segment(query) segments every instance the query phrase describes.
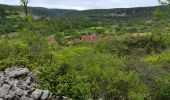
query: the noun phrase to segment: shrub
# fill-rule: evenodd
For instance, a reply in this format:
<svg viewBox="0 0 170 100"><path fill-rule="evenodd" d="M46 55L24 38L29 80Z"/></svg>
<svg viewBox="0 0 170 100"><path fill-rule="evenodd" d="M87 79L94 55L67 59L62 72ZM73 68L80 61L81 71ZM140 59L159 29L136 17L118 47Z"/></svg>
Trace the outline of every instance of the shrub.
<svg viewBox="0 0 170 100"><path fill-rule="evenodd" d="M170 98L170 85L169 85L170 83L170 79L169 78L170 74L168 73L164 73L163 75L159 75L152 84L151 87L152 99L161 100L169 100Z"/></svg>
<svg viewBox="0 0 170 100"><path fill-rule="evenodd" d="M95 49L100 52L103 53L107 53L116 54L120 56L122 56L128 53L128 48L124 43L122 39L120 39L117 37L113 38L115 37L107 37L103 39L104 40L98 41L95 45Z"/></svg>
<svg viewBox="0 0 170 100"><path fill-rule="evenodd" d="M131 38L127 38L126 40L126 44L129 48L131 50L135 50L139 48L143 49L145 54L149 54L155 52L155 53L159 53L166 49L167 47L161 39L160 37L157 37L153 35L151 36L143 36L135 37L135 36Z"/></svg>
<svg viewBox="0 0 170 100"><path fill-rule="evenodd" d="M103 53L95 52L92 48L77 46L79 47L64 48L63 50L53 54L56 61L52 62L50 66L44 66L40 68L40 76L38 79L38 81L42 87L47 88L49 88L52 92L57 94L60 95L65 95L71 98L76 99L87 100L85 99L91 98L95 99L102 98L108 100L106 99L122 98L127 99L125 98L130 98L134 99L136 98L140 98L139 100L145 97L147 92L147 89L140 81L138 74L132 71L130 72L122 72L121 70L123 65L123 59L122 59L115 55L105 54L101 54Z"/></svg>
<svg viewBox="0 0 170 100"><path fill-rule="evenodd" d="M4 40L0 41L0 49L1 47L0 52L1 52L0 55L0 68L1 70L7 67L18 65L25 65L27 62L28 61L24 58L28 55L27 54L28 49L27 44L26 44L22 42L18 39L14 40Z"/></svg>

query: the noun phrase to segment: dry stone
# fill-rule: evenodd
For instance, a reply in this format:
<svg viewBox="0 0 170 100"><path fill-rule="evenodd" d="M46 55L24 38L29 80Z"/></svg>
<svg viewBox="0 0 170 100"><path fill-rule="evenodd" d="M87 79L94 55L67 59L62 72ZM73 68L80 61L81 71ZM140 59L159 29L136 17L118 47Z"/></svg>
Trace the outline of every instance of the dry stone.
<svg viewBox="0 0 170 100"><path fill-rule="evenodd" d="M10 89L10 85L6 84L3 84L2 88L1 86L0 89L0 98L5 97L8 93Z"/></svg>
<svg viewBox="0 0 170 100"><path fill-rule="evenodd" d="M10 77L17 77L23 75L25 75L29 73L29 70L26 68L14 68L10 69L11 68L7 69L6 69L5 73Z"/></svg>
<svg viewBox="0 0 170 100"><path fill-rule="evenodd" d="M58 100L60 98L64 98L59 100L65 100L66 97L61 97L53 94L48 90L39 89L38 90L37 85L33 80L38 75L34 73L29 71L27 68L18 68L12 67L14 68L9 68L5 69L5 72L0 72L0 100Z"/></svg>
<svg viewBox="0 0 170 100"><path fill-rule="evenodd" d="M21 100L34 100L34 99L24 96L23 97L22 95Z"/></svg>
<svg viewBox="0 0 170 100"><path fill-rule="evenodd" d="M41 97L41 100L46 100L47 99L49 95L49 91L47 90L43 90L43 93Z"/></svg>
<svg viewBox="0 0 170 100"><path fill-rule="evenodd" d="M42 95L43 91L39 89L36 89L32 94L31 96L36 100L39 99Z"/></svg>

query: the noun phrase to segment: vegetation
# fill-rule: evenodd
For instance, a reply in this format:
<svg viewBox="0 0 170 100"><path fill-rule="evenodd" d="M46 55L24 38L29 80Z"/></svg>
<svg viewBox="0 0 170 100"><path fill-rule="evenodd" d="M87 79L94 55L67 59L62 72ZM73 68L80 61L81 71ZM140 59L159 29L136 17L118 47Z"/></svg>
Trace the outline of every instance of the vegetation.
<svg viewBox="0 0 170 100"><path fill-rule="evenodd" d="M39 74L36 80L40 87L47 89L58 95L70 97L74 100L85 100L92 99L96 100L100 98L104 100L158 100L170 100L170 33L168 17L161 17L164 16L160 12L162 8L153 13L156 15L146 20L140 19L136 22L126 19L119 21L118 20L109 22L93 20L98 17L82 19L80 15L79 18L49 18L35 19L34 16L29 15L23 18L20 16L18 12L8 9L4 9L0 20L0 70L3 70L8 67L18 66L27 67ZM99 40L94 42L83 42L83 41L74 43L74 40L80 40L81 36L86 35L86 34L93 35L95 34L103 37ZM94 13L95 9L91 11L85 11L86 13Z"/></svg>

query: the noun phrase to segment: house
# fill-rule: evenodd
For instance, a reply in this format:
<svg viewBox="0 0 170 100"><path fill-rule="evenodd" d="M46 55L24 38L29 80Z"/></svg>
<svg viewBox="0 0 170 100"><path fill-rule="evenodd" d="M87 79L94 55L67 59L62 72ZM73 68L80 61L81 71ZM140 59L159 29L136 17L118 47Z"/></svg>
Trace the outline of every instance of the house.
<svg viewBox="0 0 170 100"><path fill-rule="evenodd" d="M100 35L84 35L82 36L81 37L81 41L88 42L92 42L92 43L102 38L102 36Z"/></svg>

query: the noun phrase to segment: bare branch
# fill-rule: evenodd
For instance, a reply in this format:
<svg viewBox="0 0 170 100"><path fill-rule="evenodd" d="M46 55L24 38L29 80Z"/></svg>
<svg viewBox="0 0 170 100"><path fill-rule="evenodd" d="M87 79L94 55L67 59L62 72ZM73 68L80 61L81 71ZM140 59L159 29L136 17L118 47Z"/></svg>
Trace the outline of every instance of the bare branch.
<svg viewBox="0 0 170 100"><path fill-rule="evenodd" d="M24 7L24 11L26 16L28 15L28 8L29 0L20 0L21 5Z"/></svg>

